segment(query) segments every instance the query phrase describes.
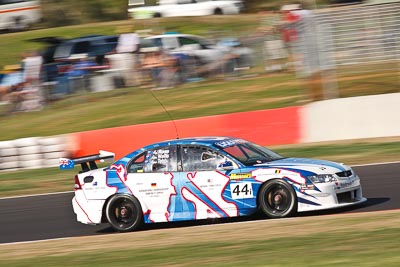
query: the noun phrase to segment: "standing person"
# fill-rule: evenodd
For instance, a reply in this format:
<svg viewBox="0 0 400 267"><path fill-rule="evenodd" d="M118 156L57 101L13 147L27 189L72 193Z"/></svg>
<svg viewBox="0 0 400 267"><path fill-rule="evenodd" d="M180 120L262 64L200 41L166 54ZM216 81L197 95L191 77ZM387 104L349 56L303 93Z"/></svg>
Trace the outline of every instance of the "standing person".
<svg viewBox="0 0 400 267"><path fill-rule="evenodd" d="M9 103L9 108L7 108L6 115L11 114L15 112L23 111L21 106L24 99L24 93L23 91L25 86L22 66L19 64L14 65L9 65L4 67L4 76L0 84L0 99Z"/></svg>
<svg viewBox="0 0 400 267"><path fill-rule="evenodd" d="M290 69L294 69L297 63L298 65L299 57L298 32L297 25L301 17L293 11L300 9L299 4L289 4L282 6L281 10L282 18L281 31L283 43L288 55L288 61L287 63Z"/></svg>
<svg viewBox="0 0 400 267"><path fill-rule="evenodd" d="M298 75L304 78L310 90L310 101L318 101L324 99L328 94L332 96L333 92L324 92L324 82L323 78L327 78L331 76L329 70L333 70L334 66L333 62L330 58L328 49L329 37L327 33L326 25L320 25L317 21L312 11L304 8L301 4L296 10L291 11L298 19L296 26L298 48L299 56L296 60L299 64L296 65ZM325 31L321 31L323 27Z"/></svg>
<svg viewBox="0 0 400 267"><path fill-rule="evenodd" d="M264 47L265 69L267 71L277 71L282 70L287 68L288 64L288 57L289 53L287 49L287 44L284 40L282 32L283 30L283 19L280 13L274 10L272 11L267 11L263 12L264 17L258 30L264 37Z"/></svg>
<svg viewBox="0 0 400 267"><path fill-rule="evenodd" d="M27 53L26 57L22 60L23 72L23 77L25 84L27 93L29 91L29 97L25 104L25 110L37 110L42 108L43 102L44 97L41 86L41 76L43 63L43 59L41 55L35 51Z"/></svg>
<svg viewBox="0 0 400 267"><path fill-rule="evenodd" d="M139 60L140 38L138 34L132 31L132 27L124 26L118 29L120 34L118 39L118 43L116 47L116 53L119 55L120 63L123 67L121 71L122 71L122 76L124 80L126 86L136 86L140 84L140 80L138 68L139 64Z"/></svg>

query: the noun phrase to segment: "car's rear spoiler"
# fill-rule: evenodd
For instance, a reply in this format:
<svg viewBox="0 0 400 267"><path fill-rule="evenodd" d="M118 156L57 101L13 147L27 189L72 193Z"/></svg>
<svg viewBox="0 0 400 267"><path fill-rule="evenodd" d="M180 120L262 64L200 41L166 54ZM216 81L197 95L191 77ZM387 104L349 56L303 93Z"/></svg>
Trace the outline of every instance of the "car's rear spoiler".
<svg viewBox="0 0 400 267"><path fill-rule="evenodd" d="M90 170L93 170L98 168L96 162L96 161L100 160L101 162L108 161L113 161L115 156L115 153L110 152L101 150L100 149L99 154L90 155L72 159L64 158L60 158L59 162L59 166L60 170L73 169L76 164L80 164L82 168L82 172L86 172Z"/></svg>

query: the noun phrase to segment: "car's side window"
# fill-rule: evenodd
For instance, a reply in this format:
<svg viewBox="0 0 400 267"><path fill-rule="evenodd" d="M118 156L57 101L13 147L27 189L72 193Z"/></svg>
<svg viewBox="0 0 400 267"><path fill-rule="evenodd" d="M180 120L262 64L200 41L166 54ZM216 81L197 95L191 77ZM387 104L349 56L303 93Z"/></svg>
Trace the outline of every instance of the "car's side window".
<svg viewBox="0 0 400 267"><path fill-rule="evenodd" d="M90 47L91 45L89 41L81 41L83 42L76 43L76 44L73 49L72 54L75 54L86 53L90 51Z"/></svg>
<svg viewBox="0 0 400 267"><path fill-rule="evenodd" d="M144 166L145 156L147 152L141 154L132 161L127 169L127 172L130 173L143 173L144 171Z"/></svg>
<svg viewBox="0 0 400 267"><path fill-rule="evenodd" d="M178 40L179 38L179 42L181 46L194 44L198 44L199 43L195 40L189 38L183 37L179 37Z"/></svg>
<svg viewBox="0 0 400 267"><path fill-rule="evenodd" d="M177 171L177 159L176 146L168 146L170 147L158 148L149 150L144 152L131 161L128 167L128 173L143 173L166 172L173 172Z"/></svg>
<svg viewBox="0 0 400 267"><path fill-rule="evenodd" d="M183 166L183 171L198 171L217 170L220 164L225 161L225 157L222 155L208 148L199 146L183 146L182 149L181 155Z"/></svg>
<svg viewBox="0 0 400 267"><path fill-rule="evenodd" d="M167 146L169 147L158 148L147 151L145 158L144 167L144 172L148 173L159 172L173 172L177 171L177 159L176 146Z"/></svg>
<svg viewBox="0 0 400 267"><path fill-rule="evenodd" d="M178 48L179 47L178 40L176 38L172 37L166 37L162 39L163 47L163 48L167 50L174 49Z"/></svg>

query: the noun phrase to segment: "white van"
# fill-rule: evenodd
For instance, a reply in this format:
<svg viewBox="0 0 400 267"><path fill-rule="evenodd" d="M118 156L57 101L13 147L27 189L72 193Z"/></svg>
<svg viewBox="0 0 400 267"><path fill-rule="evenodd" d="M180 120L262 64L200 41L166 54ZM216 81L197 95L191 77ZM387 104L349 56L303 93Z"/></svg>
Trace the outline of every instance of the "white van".
<svg viewBox="0 0 400 267"><path fill-rule="evenodd" d="M0 0L0 30L21 30L26 28L30 25L38 22L41 20L40 1L36 0Z"/></svg>

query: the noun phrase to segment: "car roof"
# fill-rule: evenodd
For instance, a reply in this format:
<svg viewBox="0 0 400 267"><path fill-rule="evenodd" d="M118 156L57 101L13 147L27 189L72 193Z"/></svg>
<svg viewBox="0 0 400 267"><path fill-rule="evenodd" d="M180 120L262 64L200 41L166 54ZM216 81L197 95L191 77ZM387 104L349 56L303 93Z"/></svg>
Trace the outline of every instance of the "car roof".
<svg viewBox="0 0 400 267"><path fill-rule="evenodd" d="M155 35L146 37L143 39L163 38L161 37L191 37L202 38L202 37L195 35L190 34L174 33L167 33L165 34Z"/></svg>
<svg viewBox="0 0 400 267"><path fill-rule="evenodd" d="M175 139L167 140L152 144L145 147L143 148L146 149L150 149L156 147L161 147L171 145L201 145L208 146L210 147L215 145L215 143L224 141L233 140L237 140L238 138L229 137L225 136L204 136L200 137L192 137L179 139Z"/></svg>

